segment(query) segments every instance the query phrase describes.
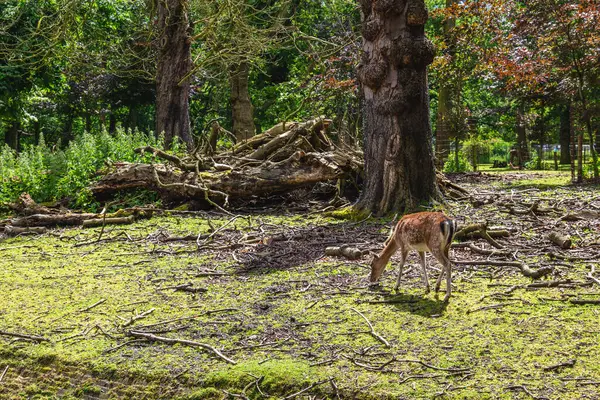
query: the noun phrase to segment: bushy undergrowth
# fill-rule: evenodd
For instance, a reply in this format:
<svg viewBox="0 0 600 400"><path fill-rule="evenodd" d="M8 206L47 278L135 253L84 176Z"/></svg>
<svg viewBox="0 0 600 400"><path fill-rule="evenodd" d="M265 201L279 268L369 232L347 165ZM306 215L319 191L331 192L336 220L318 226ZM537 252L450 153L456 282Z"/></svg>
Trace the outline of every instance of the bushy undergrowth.
<svg viewBox="0 0 600 400"><path fill-rule="evenodd" d="M458 166L456 164L456 158L454 153L448 159L444 165L443 170L445 172L468 172L473 170L472 166L465 154L461 151L459 153Z"/></svg>
<svg viewBox="0 0 600 400"><path fill-rule="evenodd" d="M69 197L73 206L88 207L92 200L88 187L94 178L96 171L102 167L106 161L145 161L149 156L134 153L134 149L143 145L160 145L154 137L139 132L129 133L119 130L114 134L110 134L105 131L94 133L86 133L74 139L64 150L57 146L46 144L42 137L39 144L27 147L19 154L5 145L0 152L0 206L17 199L21 193L28 192L36 202L52 201Z"/></svg>

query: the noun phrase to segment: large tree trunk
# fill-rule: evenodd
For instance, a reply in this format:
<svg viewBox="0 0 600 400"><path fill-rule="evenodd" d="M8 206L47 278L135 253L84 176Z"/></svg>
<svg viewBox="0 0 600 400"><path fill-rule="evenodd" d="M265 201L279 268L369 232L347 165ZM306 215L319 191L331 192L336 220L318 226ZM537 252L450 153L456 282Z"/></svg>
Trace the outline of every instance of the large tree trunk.
<svg viewBox="0 0 600 400"><path fill-rule="evenodd" d="M249 71L249 66L247 62L243 62L231 70L230 75L230 97L232 109L232 118L233 124L232 131L236 137L236 141L239 143L248 139L255 134L255 127L253 119L253 107L250 99L248 87Z"/></svg>
<svg viewBox="0 0 600 400"><path fill-rule="evenodd" d="M559 140L561 149L560 160L560 164L571 164L570 151L570 133L570 120L571 108L570 104L564 105L564 107L560 115Z"/></svg>
<svg viewBox="0 0 600 400"><path fill-rule="evenodd" d="M20 135L19 134L20 124L18 121L14 121L9 125L8 125L5 131L5 143L11 148L19 152Z"/></svg>
<svg viewBox="0 0 600 400"><path fill-rule="evenodd" d="M159 50L156 81L157 94L156 105L156 134L164 133L165 141L165 147L169 148L175 136L179 136L190 150L193 146L189 113L189 100L190 82L189 75L192 69L191 54L191 41L187 14L190 0L162 0L158 3L158 12Z"/></svg>
<svg viewBox="0 0 600 400"><path fill-rule="evenodd" d="M364 98L364 117L363 122L365 154L365 180L358 207L379 214L406 209L414 209L441 197L436 181L429 116L429 101L427 85L426 66L433 61L434 47L424 34L424 27L428 14L423 0L361 0L363 23L363 55L358 71Z"/></svg>
<svg viewBox="0 0 600 400"><path fill-rule="evenodd" d="M438 101L438 112L436 120L436 146L435 155L438 169L442 169L449 156L450 150L450 120L452 112L452 104L451 93L453 89L452 85L449 80L441 80ZM450 56L454 55L451 32L455 25L455 18L447 18L444 22L443 31L445 40L449 48ZM454 4L455 0L446 0L446 7L449 8Z"/></svg>

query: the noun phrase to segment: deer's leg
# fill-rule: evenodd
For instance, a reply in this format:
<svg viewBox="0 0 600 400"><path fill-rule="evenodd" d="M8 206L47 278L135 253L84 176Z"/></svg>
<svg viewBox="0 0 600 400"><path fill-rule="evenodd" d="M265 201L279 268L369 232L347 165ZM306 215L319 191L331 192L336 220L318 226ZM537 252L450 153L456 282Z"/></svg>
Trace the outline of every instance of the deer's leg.
<svg viewBox="0 0 600 400"><path fill-rule="evenodd" d="M439 292L439 291L444 274L446 271L446 269L444 265L443 264L439 275L436 281L435 290L435 292Z"/></svg>
<svg viewBox="0 0 600 400"><path fill-rule="evenodd" d="M436 283L435 291L438 292L443 278L443 275L446 274L446 284L447 282L446 294L443 301L448 301L451 293L451 263L448 257L448 250L447 248L442 251L438 249L432 249L432 253L442 266L442 270L439 277Z"/></svg>
<svg viewBox="0 0 600 400"><path fill-rule="evenodd" d="M396 284L394 289L397 293L399 288L403 271L403 266L405 262L408 252L403 249L401 251L401 258L399 268L398 276Z"/></svg>
<svg viewBox="0 0 600 400"><path fill-rule="evenodd" d="M427 272L426 257L425 252L419 251L418 253L419 255L422 268L423 272L422 274L422 278L425 288L425 292L426 294L430 292L430 288L428 278Z"/></svg>
<svg viewBox="0 0 600 400"><path fill-rule="evenodd" d="M444 298L444 302L448 301L450 297L452 288L451 287L451 265L449 261L450 260L447 260L447 264L446 268L445 268L447 272L446 281L447 285L446 294Z"/></svg>

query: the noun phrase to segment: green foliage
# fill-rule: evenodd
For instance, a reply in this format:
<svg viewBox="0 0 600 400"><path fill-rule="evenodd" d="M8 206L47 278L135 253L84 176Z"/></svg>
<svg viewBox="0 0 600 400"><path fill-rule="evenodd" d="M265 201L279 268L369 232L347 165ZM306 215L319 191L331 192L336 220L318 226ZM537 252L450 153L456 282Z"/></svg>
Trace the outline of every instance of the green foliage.
<svg viewBox="0 0 600 400"><path fill-rule="evenodd" d="M539 156L537 152L534 152L530 160L524 164L524 168L528 170L554 170L554 161L542 160L540 164L539 160Z"/></svg>
<svg viewBox="0 0 600 400"><path fill-rule="evenodd" d="M134 152L134 148L145 145L157 145L156 140L151 136L136 132L129 134L119 130L111 136L105 131L95 134L85 133L77 137L63 150L46 145L42 137L39 144L28 146L19 154L5 145L0 152L0 204L14 201L23 191L29 193L35 201L42 202L70 198L73 205L80 207L90 206L92 201L91 194L87 188L94 178L96 171L102 167L106 161L144 161L149 155L140 156Z"/></svg>
<svg viewBox="0 0 600 400"><path fill-rule="evenodd" d="M444 165L443 172L465 172L472 171L472 166L464 151L460 150L459 152L458 163L458 167L456 163L456 159L454 151L450 156Z"/></svg>
<svg viewBox="0 0 600 400"><path fill-rule="evenodd" d="M583 174L584 178L593 178L594 176L594 162L592 161L583 165ZM597 168L600 168L600 160L596 163L598 164Z"/></svg>

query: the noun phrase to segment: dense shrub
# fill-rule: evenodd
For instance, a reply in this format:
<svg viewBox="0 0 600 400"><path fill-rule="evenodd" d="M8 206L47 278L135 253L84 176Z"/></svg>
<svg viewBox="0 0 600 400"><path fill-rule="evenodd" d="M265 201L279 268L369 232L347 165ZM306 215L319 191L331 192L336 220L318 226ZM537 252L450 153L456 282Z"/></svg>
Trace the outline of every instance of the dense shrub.
<svg viewBox="0 0 600 400"><path fill-rule="evenodd" d="M474 170L469 160L466 156L463 151L459 151L458 165L456 165L455 155L456 154L452 153L444 165L443 172L468 172Z"/></svg>
<svg viewBox="0 0 600 400"><path fill-rule="evenodd" d="M149 157L134 153L134 148L145 145L157 145L157 140L153 137L138 132L130 133L119 130L112 136L105 131L93 134L85 133L77 137L63 150L55 146L48 146L41 137L39 144L26 147L19 155L6 145L0 150L0 205L14 201L22 192L27 192L38 202L52 201L69 197L73 206L82 207L88 206L92 199L87 188L93 180L96 171L102 167L106 161L143 161Z"/></svg>

